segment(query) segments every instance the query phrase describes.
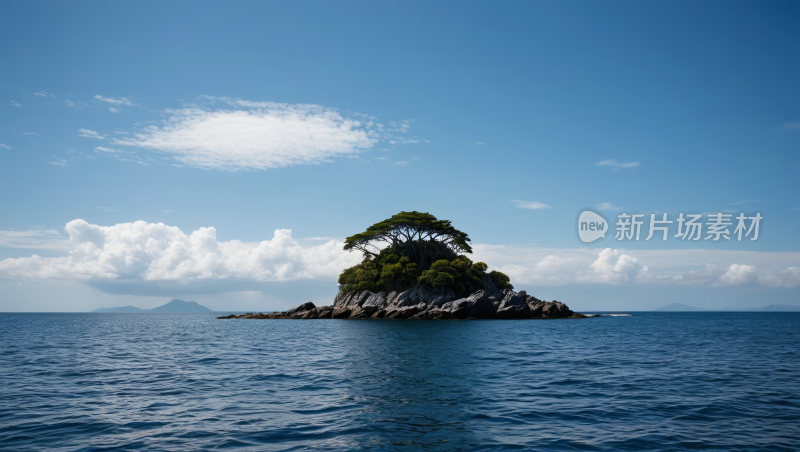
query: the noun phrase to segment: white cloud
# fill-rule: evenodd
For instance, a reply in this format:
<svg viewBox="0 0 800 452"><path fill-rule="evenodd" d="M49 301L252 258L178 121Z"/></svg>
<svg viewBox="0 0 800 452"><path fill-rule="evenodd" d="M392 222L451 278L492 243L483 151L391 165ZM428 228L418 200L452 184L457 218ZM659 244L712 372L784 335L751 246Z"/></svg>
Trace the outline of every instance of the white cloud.
<svg viewBox="0 0 800 452"><path fill-rule="evenodd" d="M637 259L610 248L606 248L600 252L599 256L590 266L592 271L578 279L581 282L621 283L634 282L640 278L646 278L648 271L648 267L642 267L639 263Z"/></svg>
<svg viewBox="0 0 800 452"><path fill-rule="evenodd" d="M111 107L110 109L109 107L109 111L113 113L118 113L121 111L115 108Z"/></svg>
<svg viewBox="0 0 800 452"><path fill-rule="evenodd" d="M612 210L610 211L617 210L621 210L625 208L623 207L615 206L610 203L606 202L599 204L596 207L601 210Z"/></svg>
<svg viewBox="0 0 800 452"><path fill-rule="evenodd" d="M114 105L121 105L132 106L137 105L128 99L123 97L119 98L108 97L103 97L99 95L95 95L93 99L113 104Z"/></svg>
<svg viewBox="0 0 800 452"><path fill-rule="evenodd" d="M719 281L726 285L739 285L753 282L757 279L755 267L750 265L731 264L723 274L719 276Z"/></svg>
<svg viewBox="0 0 800 452"><path fill-rule="evenodd" d="M99 153L118 153L119 151L114 149L103 147L95 147L94 150Z"/></svg>
<svg viewBox="0 0 800 452"><path fill-rule="evenodd" d="M775 272L769 272L759 275L758 279L760 284L765 286L780 287L796 287L800 286L800 267L789 267L789 268Z"/></svg>
<svg viewBox="0 0 800 452"><path fill-rule="evenodd" d="M800 287L800 252L763 252L720 250L617 250L609 248L603 250L535 248L478 244L474 246L475 256L471 259L482 261L510 276L512 281L522 284L555 286L559 285L596 283L603 284L615 284L632 283L640 284L721 287L749 284L776 287Z"/></svg>
<svg viewBox="0 0 800 452"><path fill-rule="evenodd" d="M109 207L98 207L98 209L100 209L105 212L116 211L120 211L120 209L113 208Z"/></svg>
<svg viewBox="0 0 800 452"><path fill-rule="evenodd" d="M65 238L57 230L25 230L23 231L11 230L0 231L0 247L13 248L34 249L69 250L69 241Z"/></svg>
<svg viewBox="0 0 800 452"><path fill-rule="evenodd" d="M79 129L79 136L84 137L100 139L105 139L105 136L104 136L97 132L91 130L85 129Z"/></svg>
<svg viewBox="0 0 800 452"><path fill-rule="evenodd" d="M81 108L88 107L91 106L83 102L74 102L70 100L65 100L65 105L66 107L70 107Z"/></svg>
<svg viewBox="0 0 800 452"><path fill-rule="evenodd" d="M19 108L22 108L22 105L14 101L9 101L10 105L15 106Z"/></svg>
<svg viewBox="0 0 800 452"><path fill-rule="evenodd" d="M602 166L613 166L615 171L619 170L621 168L631 169L639 166L639 162L630 162L626 163L622 162L618 162L615 160L608 159L610 160L605 160L597 163L597 165Z"/></svg>
<svg viewBox="0 0 800 452"><path fill-rule="evenodd" d="M48 93L47 93L43 91L41 92L34 93L34 95L45 97L48 97Z"/></svg>
<svg viewBox="0 0 800 452"><path fill-rule="evenodd" d="M13 149L10 146L0 143L0 147L8 149Z"/></svg>
<svg viewBox="0 0 800 452"><path fill-rule="evenodd" d="M475 142L476 145L484 145L487 143L483 142Z"/></svg>
<svg viewBox="0 0 800 452"><path fill-rule="evenodd" d="M251 281L282 281L306 279L334 280L343 269L360 262L360 254L344 252L342 242L331 240L315 246L302 246L292 238L290 229L276 230L272 239L256 243L246 243L235 240L224 242L217 241L215 228L201 228L187 235L176 227L140 221L105 227L87 223L83 220L73 220L64 227L69 237L69 255L64 257L39 257L11 258L0 261L0 278L20 280L74 280L91 282L147 284L168 281L187 285L195 282L228 280Z"/></svg>
<svg viewBox="0 0 800 452"><path fill-rule="evenodd" d="M394 162L393 164L403 166L408 164L408 162L404 161L396 161L398 162Z"/></svg>
<svg viewBox="0 0 800 452"><path fill-rule="evenodd" d="M511 200L511 202L516 203L517 207L525 209L530 209L534 210L552 208L548 205L537 201L529 201Z"/></svg>
<svg viewBox="0 0 800 452"><path fill-rule="evenodd" d="M789 130L796 130L800 129L800 121L795 121L797 122L791 122L783 125L783 128Z"/></svg>
<svg viewBox="0 0 800 452"><path fill-rule="evenodd" d="M54 156L50 156L53 160L52 161L48 161L47 163L59 166L68 166L68 164L66 160L58 158Z"/></svg>
<svg viewBox="0 0 800 452"><path fill-rule="evenodd" d="M281 104L269 102L255 102L236 99L206 97L215 103L219 101L251 110L221 110L209 111L197 108L168 111L174 115L160 128L152 126L130 138L126 137L113 139L115 144L143 147L168 154L184 165L199 168L215 168L229 170L253 169L258 170L301 164L327 162L336 157L354 155L373 146L378 140L378 132L364 128L359 121L345 118L335 110L315 105L301 104Z"/></svg>
<svg viewBox="0 0 800 452"><path fill-rule="evenodd" d="M417 157L412 157L409 159L414 159L418 160L421 158Z"/></svg>

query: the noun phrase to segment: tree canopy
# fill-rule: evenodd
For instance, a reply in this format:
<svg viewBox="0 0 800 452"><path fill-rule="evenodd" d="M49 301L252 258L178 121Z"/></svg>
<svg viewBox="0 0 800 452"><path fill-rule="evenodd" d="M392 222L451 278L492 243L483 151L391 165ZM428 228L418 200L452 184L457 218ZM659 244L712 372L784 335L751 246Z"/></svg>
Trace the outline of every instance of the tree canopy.
<svg viewBox="0 0 800 452"><path fill-rule="evenodd" d="M372 225L366 231L346 238L344 250L359 250L367 257L377 257L383 247L408 257L422 267L426 267L435 259L440 257L453 259L461 253L472 253L469 238L467 234L453 227L449 220L439 220L431 213L411 212L401 212L388 219Z"/></svg>
<svg viewBox="0 0 800 452"><path fill-rule="evenodd" d="M438 219L430 213L413 212L402 212L371 226L366 231L346 238L344 249L350 251L361 251L364 257L362 263L343 271L339 278L340 288L344 291L358 290L385 291L402 291L421 283L433 287L446 287L461 295L465 295L476 290L512 288L508 276L496 271L487 273L488 266L481 262L474 263L461 253L473 253L468 235L452 226L451 221Z"/></svg>

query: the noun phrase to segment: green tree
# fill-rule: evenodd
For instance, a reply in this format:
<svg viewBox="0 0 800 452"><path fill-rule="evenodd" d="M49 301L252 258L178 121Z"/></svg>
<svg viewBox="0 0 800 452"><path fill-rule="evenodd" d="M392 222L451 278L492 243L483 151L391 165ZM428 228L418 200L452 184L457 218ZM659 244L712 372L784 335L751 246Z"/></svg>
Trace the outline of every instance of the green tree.
<svg viewBox="0 0 800 452"><path fill-rule="evenodd" d="M454 228L448 220L439 220L431 214L413 211L400 213L369 227L366 231L346 238L344 250L361 251L364 257L361 263L343 271L339 277L340 290L347 292L355 290L386 291L403 291L422 283L434 288L447 287L462 296L481 289L494 290L512 287L507 276L496 271L487 274L488 266L481 262L474 263L461 253L472 253L467 234Z"/></svg>
<svg viewBox="0 0 800 452"><path fill-rule="evenodd" d="M385 247L400 255L407 256L421 267L427 268L431 262L440 258L454 259L461 253L473 253L468 235L452 226L450 220L439 220L430 213L413 212L401 212L388 219L372 225L364 232L348 237L345 241L344 250L359 250L366 256L377 257L381 249Z"/></svg>

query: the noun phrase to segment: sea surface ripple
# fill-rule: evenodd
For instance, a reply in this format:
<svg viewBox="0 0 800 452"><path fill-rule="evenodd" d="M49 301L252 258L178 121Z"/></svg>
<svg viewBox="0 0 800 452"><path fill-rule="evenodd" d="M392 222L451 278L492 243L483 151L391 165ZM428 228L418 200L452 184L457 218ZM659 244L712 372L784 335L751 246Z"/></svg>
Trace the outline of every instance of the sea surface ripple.
<svg viewBox="0 0 800 452"><path fill-rule="evenodd" d="M800 313L632 313L632 317L604 317L580 320L460 321L261 320L216 320L213 314L0 314L0 450L44 450L93 451L118 450L351 450L372 449L395 450L674 451L693 450L734 451L800 451Z"/></svg>

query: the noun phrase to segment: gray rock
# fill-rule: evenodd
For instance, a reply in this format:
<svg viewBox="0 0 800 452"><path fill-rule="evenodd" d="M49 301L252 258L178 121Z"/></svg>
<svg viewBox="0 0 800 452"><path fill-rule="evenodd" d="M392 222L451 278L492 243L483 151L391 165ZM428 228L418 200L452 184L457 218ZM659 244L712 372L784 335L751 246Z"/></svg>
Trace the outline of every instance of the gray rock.
<svg viewBox="0 0 800 452"><path fill-rule="evenodd" d="M496 299L487 295L484 291L477 291L465 299L467 300L466 313L467 317L472 318L489 318L493 317L496 311L494 304Z"/></svg>
<svg viewBox="0 0 800 452"><path fill-rule="evenodd" d="M509 289L505 289L502 293L502 298L500 304L498 308L498 312L507 308L511 306L521 306L526 305L527 294L524 290L517 293Z"/></svg>
<svg viewBox="0 0 800 452"><path fill-rule="evenodd" d="M296 307L284 312L283 315L287 317L291 317L299 313L304 313L313 309L316 307L313 302L309 302L296 306Z"/></svg>
<svg viewBox="0 0 800 452"><path fill-rule="evenodd" d="M403 319L411 317L420 312L424 311L428 306L424 303L418 303L417 305L411 306L404 306L393 310L387 311L385 318L398 319Z"/></svg>
<svg viewBox="0 0 800 452"><path fill-rule="evenodd" d="M443 288L433 289L425 285L419 286L400 293L392 292L387 298L387 310L394 308L399 308L413 306L423 303L427 306L434 305L439 306L456 298L455 294L451 290Z"/></svg>
<svg viewBox="0 0 800 452"><path fill-rule="evenodd" d="M382 309L386 308L387 304L387 297L385 292L378 292L380 293L373 294L368 297L361 306L363 308L371 308Z"/></svg>
<svg viewBox="0 0 800 452"><path fill-rule="evenodd" d="M527 304L520 305L510 305L498 310L495 317L502 319L518 319L529 318L531 317L531 313L530 309Z"/></svg>
<svg viewBox="0 0 800 452"><path fill-rule="evenodd" d="M308 311L306 315L301 318L305 319L322 319L331 318L333 310L331 306L320 306Z"/></svg>
<svg viewBox="0 0 800 452"><path fill-rule="evenodd" d="M441 307L435 308L428 311L428 317L438 319L449 319L466 318L466 309L469 301L466 297L461 299L455 300L444 303Z"/></svg>

